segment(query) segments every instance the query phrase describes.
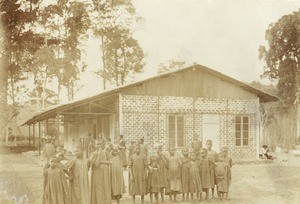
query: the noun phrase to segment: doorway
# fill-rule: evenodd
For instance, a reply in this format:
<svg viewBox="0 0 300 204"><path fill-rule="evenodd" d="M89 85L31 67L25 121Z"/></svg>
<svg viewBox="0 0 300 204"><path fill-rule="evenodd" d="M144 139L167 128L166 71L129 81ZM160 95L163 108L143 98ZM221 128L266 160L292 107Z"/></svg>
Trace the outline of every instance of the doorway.
<svg viewBox="0 0 300 204"><path fill-rule="evenodd" d="M203 147L207 146L206 145L206 141L208 140L212 140L213 144L213 145L212 149L217 152L221 151L220 150L220 120L219 115L215 114L204 114L203 117L203 138L202 143L203 141Z"/></svg>

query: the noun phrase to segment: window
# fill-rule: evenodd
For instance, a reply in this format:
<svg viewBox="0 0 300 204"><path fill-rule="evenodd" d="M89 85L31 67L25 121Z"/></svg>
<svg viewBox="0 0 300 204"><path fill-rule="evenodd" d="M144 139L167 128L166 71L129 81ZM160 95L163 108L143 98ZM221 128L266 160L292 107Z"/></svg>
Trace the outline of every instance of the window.
<svg viewBox="0 0 300 204"><path fill-rule="evenodd" d="M184 116L180 115L170 115L169 118L169 146L180 147L181 147L185 146L184 127Z"/></svg>
<svg viewBox="0 0 300 204"><path fill-rule="evenodd" d="M249 117L247 116L236 116L236 133L235 142L236 146L245 146L249 145Z"/></svg>

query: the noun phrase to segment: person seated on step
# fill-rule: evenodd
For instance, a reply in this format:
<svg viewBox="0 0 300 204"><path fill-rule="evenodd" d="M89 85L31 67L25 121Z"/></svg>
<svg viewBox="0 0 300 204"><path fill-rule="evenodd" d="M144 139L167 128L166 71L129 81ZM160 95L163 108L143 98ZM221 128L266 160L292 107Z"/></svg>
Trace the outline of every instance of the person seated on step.
<svg viewBox="0 0 300 204"><path fill-rule="evenodd" d="M262 147L259 154L259 158L264 159L272 159L272 156L269 149L267 145L262 145Z"/></svg>

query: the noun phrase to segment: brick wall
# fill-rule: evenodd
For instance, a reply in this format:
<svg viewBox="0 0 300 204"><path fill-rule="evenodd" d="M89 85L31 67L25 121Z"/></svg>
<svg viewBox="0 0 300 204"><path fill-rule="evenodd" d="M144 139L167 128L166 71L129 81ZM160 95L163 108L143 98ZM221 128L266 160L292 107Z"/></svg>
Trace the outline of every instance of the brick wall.
<svg viewBox="0 0 300 204"><path fill-rule="evenodd" d="M171 114L185 115L185 123L184 125L186 141L186 145L189 146L195 135L202 139L203 123L203 114L218 114L220 119L219 123L220 127L220 147L225 146L229 147L230 154L237 156L248 157L254 157L256 152L256 115L258 108L256 99L251 100L227 99L197 98L187 97L162 96L122 95L123 128L123 134L128 141L136 141L143 136L145 140L150 146L157 142L163 143L168 147L168 116ZM249 146L245 147L235 147L235 115L246 115L250 117L249 134Z"/></svg>

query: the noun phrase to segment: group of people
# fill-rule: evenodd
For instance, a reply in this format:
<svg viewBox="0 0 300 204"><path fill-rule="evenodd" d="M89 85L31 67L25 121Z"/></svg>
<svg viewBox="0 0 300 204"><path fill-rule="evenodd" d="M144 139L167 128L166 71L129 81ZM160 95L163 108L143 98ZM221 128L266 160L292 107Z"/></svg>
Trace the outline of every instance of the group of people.
<svg viewBox="0 0 300 204"><path fill-rule="evenodd" d="M206 140L206 148L202 147L202 143L198 140L194 141L191 148L184 147L179 150L174 147L168 147L168 154L163 151L165 146L158 144L155 148L155 153L149 154L148 147L144 143L143 137L136 143L131 143L130 147L126 146L123 136L120 136L119 142L114 145L108 140L100 138L95 140L91 139L88 144L82 143L74 149L74 158L68 160L64 158L65 151L61 148L53 150L51 142L47 141L44 147L45 162L44 173L44 189L43 202L46 204L66 203L77 204L95 204L99 203L103 204L110 203L114 200L119 203L125 191L125 185L123 171L128 169L128 192L132 197L134 204L137 196L141 196L141 202L144 203L145 196L149 195L151 202L164 202L167 194L171 201L178 202L178 195L182 194L182 201L193 200L199 200L214 198L216 193L220 200L227 198L231 179L231 172L232 160L228 155L228 149L224 146L219 154L212 150L212 140ZM204 192L206 197L201 197Z"/></svg>

